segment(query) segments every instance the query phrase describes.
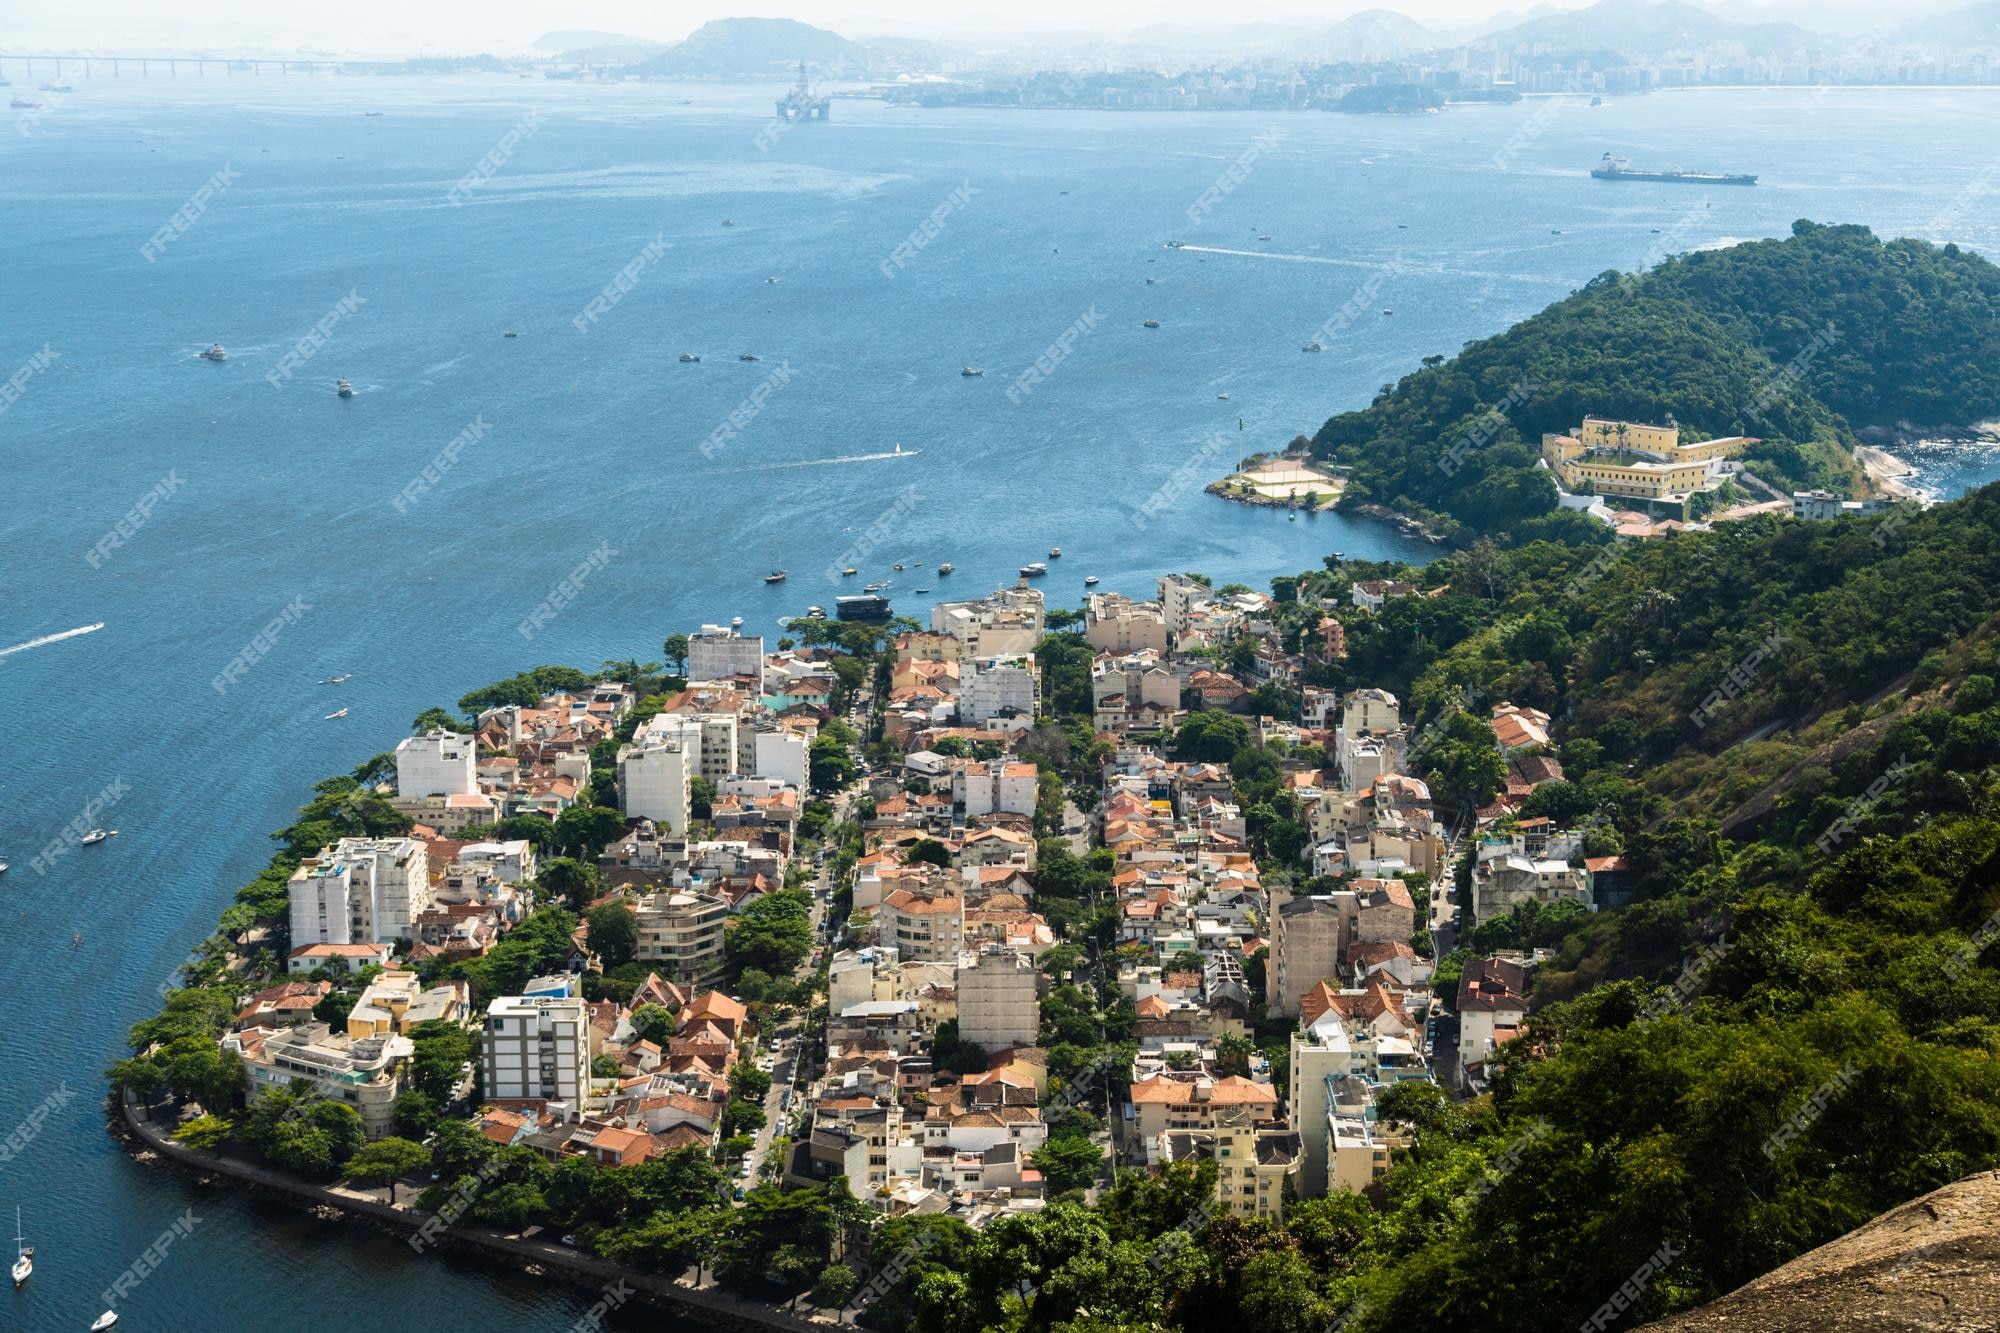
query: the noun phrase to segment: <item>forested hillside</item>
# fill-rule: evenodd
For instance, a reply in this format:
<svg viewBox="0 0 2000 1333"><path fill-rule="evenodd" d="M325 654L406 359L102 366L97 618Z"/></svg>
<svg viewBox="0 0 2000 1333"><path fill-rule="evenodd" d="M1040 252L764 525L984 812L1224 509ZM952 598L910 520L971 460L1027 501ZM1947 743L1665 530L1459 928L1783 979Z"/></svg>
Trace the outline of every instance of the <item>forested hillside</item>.
<svg viewBox="0 0 2000 1333"><path fill-rule="evenodd" d="M1378 503L1431 521L1453 533L1487 533L1511 545L1546 537L1589 541L1591 521L1556 512L1554 479L1535 466L1542 432L1571 429L1587 414L1653 422L1673 416L1691 438L1744 434L1766 441L1745 456L1756 471L1778 486L1852 489L1856 476L1848 450L1857 429L1909 419L1932 425L1968 425L2000 414L2000 268L1973 254L1912 240L1880 241L1862 226L1827 227L1801 221L1790 237L1677 257L1646 273L1600 275L1579 291L1501 334L1472 343L1449 360L1432 359L1361 409L1330 418L1312 440L1316 456L1352 469L1344 506Z"/></svg>

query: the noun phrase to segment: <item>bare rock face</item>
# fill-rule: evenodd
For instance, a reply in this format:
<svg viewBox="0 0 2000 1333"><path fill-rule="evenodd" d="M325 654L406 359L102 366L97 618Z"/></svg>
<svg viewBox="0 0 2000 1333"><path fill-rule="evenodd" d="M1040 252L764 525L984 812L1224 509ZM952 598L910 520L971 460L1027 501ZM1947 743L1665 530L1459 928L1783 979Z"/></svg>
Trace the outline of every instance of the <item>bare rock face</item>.
<svg viewBox="0 0 2000 1333"><path fill-rule="evenodd" d="M1885 1333L1991 1333L2000 1328L2000 1171L1975 1175L1902 1206L1703 1307L1644 1326L1644 1333Z"/></svg>

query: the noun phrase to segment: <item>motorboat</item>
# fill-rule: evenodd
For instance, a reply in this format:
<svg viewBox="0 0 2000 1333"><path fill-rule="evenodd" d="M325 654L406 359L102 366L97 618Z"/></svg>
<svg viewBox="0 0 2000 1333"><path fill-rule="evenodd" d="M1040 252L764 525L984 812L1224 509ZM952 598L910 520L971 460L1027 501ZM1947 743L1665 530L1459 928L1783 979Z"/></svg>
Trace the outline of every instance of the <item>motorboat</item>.
<svg viewBox="0 0 2000 1333"><path fill-rule="evenodd" d="M118 830L105 830L101 828L93 828L79 839L82 845L95 845L104 841L110 837L117 835Z"/></svg>
<svg viewBox="0 0 2000 1333"><path fill-rule="evenodd" d="M784 569L773 569L765 575L763 581L767 584L776 584L784 582L788 576Z"/></svg>
<svg viewBox="0 0 2000 1333"><path fill-rule="evenodd" d="M855 576L859 571L853 567L843 567L840 574L844 577Z"/></svg>
<svg viewBox="0 0 2000 1333"><path fill-rule="evenodd" d="M954 565L948 562L938 564L936 572L940 576L946 576L952 573L954 569Z"/></svg>
<svg viewBox="0 0 2000 1333"><path fill-rule="evenodd" d="M1048 553L1051 558L1059 558L1063 555L1060 546L1052 546Z"/></svg>
<svg viewBox="0 0 2000 1333"><path fill-rule="evenodd" d="M1156 319L1147 319L1142 322L1142 327L1149 329L1156 329L1160 327L1160 322Z"/></svg>
<svg viewBox="0 0 2000 1333"><path fill-rule="evenodd" d="M344 707L336 711L325 715L323 720L332 720L347 717L349 710Z"/></svg>
<svg viewBox="0 0 2000 1333"><path fill-rule="evenodd" d="M353 387L347 379L337 379L336 386L337 395L343 398L350 398L355 395Z"/></svg>
<svg viewBox="0 0 2000 1333"><path fill-rule="evenodd" d="M107 1310L98 1317L89 1327L92 1333L101 1333L114 1327L118 1321L118 1314L112 1310Z"/></svg>
<svg viewBox="0 0 2000 1333"><path fill-rule="evenodd" d="M1083 581L1085 586L1094 586L1098 584L1100 580L1096 575L1087 575Z"/></svg>
<svg viewBox="0 0 2000 1333"><path fill-rule="evenodd" d="M1030 578L1042 576L1049 572L1046 563L1035 562L1021 566L1018 571L1020 576L1024 578Z"/></svg>
<svg viewBox="0 0 2000 1333"><path fill-rule="evenodd" d="M756 354L744 352L739 354L739 361L746 362L758 362L760 359Z"/></svg>
<svg viewBox="0 0 2000 1333"><path fill-rule="evenodd" d="M200 354L202 358L217 362L227 361L227 352L220 343L213 343L210 348Z"/></svg>
<svg viewBox="0 0 2000 1333"><path fill-rule="evenodd" d="M677 357L680 363L690 363L699 362L701 358L700 354L684 352Z"/></svg>
<svg viewBox="0 0 2000 1333"><path fill-rule="evenodd" d="M962 377L979 377L983 376L983 369L967 365L961 368L961 373Z"/></svg>

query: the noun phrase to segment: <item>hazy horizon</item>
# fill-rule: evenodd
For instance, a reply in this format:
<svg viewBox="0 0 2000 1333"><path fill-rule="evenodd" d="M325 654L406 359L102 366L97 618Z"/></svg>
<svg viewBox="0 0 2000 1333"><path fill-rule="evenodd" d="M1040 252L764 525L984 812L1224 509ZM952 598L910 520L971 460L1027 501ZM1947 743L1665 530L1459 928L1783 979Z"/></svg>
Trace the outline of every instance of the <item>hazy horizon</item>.
<svg viewBox="0 0 2000 1333"><path fill-rule="evenodd" d="M1128 40L1151 31L1214 32L1219 38L1263 26L1314 30L1369 10L1392 9L1443 35L1460 35L1541 10L1583 9L1595 0L1428 0L1423 4L1381 5L1362 0L1329 6L1298 0L1251 0L1223 11L1187 0L1102 0L1085 8L1055 0L1021 0L1002 9L969 10L945 21L927 0L794 0L782 6L702 0L669 16L638 0L583 0L557 8L539 0L433 0L418 7L368 0L335 22L273 9L262 0L213 0L197 9L163 9L144 0L87 0L21 18L0 34L0 52L290 51L345 52L364 55L523 53L544 33L590 31L675 43L712 19L781 16L852 37L919 37L976 50L1094 39ZM1830 31L1854 30L1879 20L1880 10L1851 0L1808 5L1799 0L1692 0L1701 7L1735 18L1796 22ZM1917 0L1898 11L1906 19L1959 6L1957 0Z"/></svg>

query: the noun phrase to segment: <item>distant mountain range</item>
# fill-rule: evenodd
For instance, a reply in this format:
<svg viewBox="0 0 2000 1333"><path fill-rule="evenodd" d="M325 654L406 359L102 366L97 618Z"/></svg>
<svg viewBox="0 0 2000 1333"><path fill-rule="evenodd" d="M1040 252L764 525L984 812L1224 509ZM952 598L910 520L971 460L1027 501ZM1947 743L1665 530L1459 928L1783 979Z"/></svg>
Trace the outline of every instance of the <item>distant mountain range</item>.
<svg viewBox="0 0 2000 1333"><path fill-rule="evenodd" d="M1139 67L1165 62L1226 65L1239 60L1277 57L1302 61L1364 62L1393 60L1464 42L1499 49L1539 45L1557 53L1606 53L1655 58L1720 42L1738 42L1754 55L1801 48L1833 51L1852 44L1866 0L1600 0L1581 9L1559 10L1545 3L1496 15L1483 31L1435 30L1397 10L1369 9L1324 28L1292 20L1206 31L1187 24L1156 25L1129 32L1111 46L1056 45L1047 52L1051 67L1063 63L1065 53L1102 68L1104 59ZM789 19L733 18L708 22L678 44L595 30L558 30L539 37L533 47L582 64L623 66L632 73L659 78L790 78L802 59L814 80L882 78L905 72L936 72L963 55L963 49L933 39L887 36L853 40L832 31ZM1906 0L1886 38L1875 19L1867 40L1972 48L2000 46L2000 0L1987 0L1939 11L1940 0ZM1847 31L1845 38L1814 31L1820 27Z"/></svg>
<svg viewBox="0 0 2000 1333"><path fill-rule="evenodd" d="M1725 40L1741 42L1753 52L1815 44L1816 38L1805 29L1789 23L1742 23L1679 0L1600 0L1597 4L1575 11L1546 15L1485 35L1479 45L1504 48L1542 43L1559 50L1598 51L1656 54L1672 49L1690 49Z"/></svg>
<svg viewBox="0 0 2000 1333"><path fill-rule="evenodd" d="M795 68L802 59L817 77L863 77L875 62L869 48L830 31L788 19L736 18L708 22L680 43L670 46L633 66L631 72L650 77L689 78L781 75Z"/></svg>
<svg viewBox="0 0 2000 1333"><path fill-rule="evenodd" d="M1393 10L1376 8L1353 15L1325 32L1317 41L1325 46L1324 58L1349 61L1390 59L1443 45L1439 35L1419 22Z"/></svg>
<svg viewBox="0 0 2000 1333"><path fill-rule="evenodd" d="M1910 22L1895 32L1899 39L1955 46L1980 47L2000 45L2000 0L1986 0L1965 7Z"/></svg>

